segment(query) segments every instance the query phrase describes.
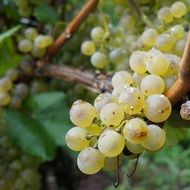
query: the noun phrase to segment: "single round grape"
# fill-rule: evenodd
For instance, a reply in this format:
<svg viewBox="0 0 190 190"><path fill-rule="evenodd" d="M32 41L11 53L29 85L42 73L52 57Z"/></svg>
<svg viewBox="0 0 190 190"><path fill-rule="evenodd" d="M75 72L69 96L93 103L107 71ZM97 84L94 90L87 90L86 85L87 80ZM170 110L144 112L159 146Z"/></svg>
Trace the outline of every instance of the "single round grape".
<svg viewBox="0 0 190 190"><path fill-rule="evenodd" d="M176 40L172 35L163 33L164 34L159 35L156 41L156 47L162 51L165 52L167 52L171 50L175 44Z"/></svg>
<svg viewBox="0 0 190 190"><path fill-rule="evenodd" d="M125 145L125 141L124 137L120 134L113 130L107 130L99 137L98 142L98 146L99 150L104 156L109 157L114 157L119 155L123 150Z"/></svg>
<svg viewBox="0 0 190 190"><path fill-rule="evenodd" d="M141 82L143 79L145 77L149 74L145 73L142 74L134 72L132 76L133 77L134 85L134 86L138 86L136 87L140 86Z"/></svg>
<svg viewBox="0 0 190 190"><path fill-rule="evenodd" d="M48 47L52 45L53 41L54 41L52 36L48 35L45 35L43 40L44 40L45 43L46 41L46 47Z"/></svg>
<svg viewBox="0 0 190 190"><path fill-rule="evenodd" d="M97 52L93 53L90 60L92 65L97 68L99 69L103 69L108 63L108 61L107 57L104 53L100 52Z"/></svg>
<svg viewBox="0 0 190 190"><path fill-rule="evenodd" d="M103 124L105 124L107 126L117 126L121 123L124 118L124 109L123 111L122 106L116 103L110 103L106 105L101 109L100 116L100 118Z"/></svg>
<svg viewBox="0 0 190 190"><path fill-rule="evenodd" d="M101 42L104 38L105 36L105 32L103 28L99 26L96 27L92 29L90 34L93 41L97 42Z"/></svg>
<svg viewBox="0 0 190 190"><path fill-rule="evenodd" d="M164 78L165 86L165 91L169 90L174 83L176 82L177 78L177 76L173 75L169 76Z"/></svg>
<svg viewBox="0 0 190 190"><path fill-rule="evenodd" d="M42 49L46 48L52 44L53 40L51 36L39 35L35 38L34 45L35 47L41 49Z"/></svg>
<svg viewBox="0 0 190 190"><path fill-rule="evenodd" d="M21 52L26 53L30 52L32 49L32 45L31 41L30 41L27 39L21 39L23 40L19 41L18 48Z"/></svg>
<svg viewBox="0 0 190 190"><path fill-rule="evenodd" d="M0 92L0 106L5 106L9 104L11 100L11 98L9 94L5 92Z"/></svg>
<svg viewBox="0 0 190 190"><path fill-rule="evenodd" d="M94 107L96 108L97 112L100 112L103 107L109 103L115 103L116 101L115 97L111 94L109 93L105 93L98 95L94 101Z"/></svg>
<svg viewBox="0 0 190 190"><path fill-rule="evenodd" d="M18 80L17 79L19 75L19 71L16 69L9 69L8 71L7 69L6 76L6 77L10 79L12 81Z"/></svg>
<svg viewBox="0 0 190 190"><path fill-rule="evenodd" d="M140 144L136 144L130 143L130 142L126 140L126 146L129 151L135 154L141 154L144 150L143 146Z"/></svg>
<svg viewBox="0 0 190 190"><path fill-rule="evenodd" d="M45 49L38 48L35 46L34 45L31 53L34 57L39 58L43 57L45 55L46 51Z"/></svg>
<svg viewBox="0 0 190 190"><path fill-rule="evenodd" d="M117 48L113 50L109 53L109 59L112 63L117 64L121 64L124 60L125 56L124 58L124 54L122 50L123 49Z"/></svg>
<svg viewBox="0 0 190 190"><path fill-rule="evenodd" d="M134 51L130 57L129 62L129 64L131 68L134 72L141 73L145 73L147 71L145 61L144 61L146 54L146 52L142 51Z"/></svg>
<svg viewBox="0 0 190 190"><path fill-rule="evenodd" d="M143 139L147 136L148 132L147 124L141 119L139 118L135 118L130 120L125 124L125 125L123 129L123 134L126 140L130 142L131 143L135 144L139 144L142 143Z"/></svg>
<svg viewBox="0 0 190 190"><path fill-rule="evenodd" d="M18 11L21 16L26 17L30 17L32 13L32 10L30 6L29 5L25 6L21 7L23 6L19 6L19 7Z"/></svg>
<svg viewBox="0 0 190 190"><path fill-rule="evenodd" d="M155 29L151 28L147 29L143 32L143 33L141 37L141 39L144 45L148 46L150 47L155 45L156 41L157 38L159 34L158 33Z"/></svg>
<svg viewBox="0 0 190 190"><path fill-rule="evenodd" d="M181 18L183 16L187 13L187 9L186 5L182 2L180 1L176 1L178 2L173 3L170 9L173 16L173 17L177 18Z"/></svg>
<svg viewBox="0 0 190 190"><path fill-rule="evenodd" d="M19 97L22 101L22 99L26 98L29 93L29 86L28 88L27 84L23 83L19 83L16 85L15 86L13 90L13 94L17 97Z"/></svg>
<svg viewBox="0 0 190 190"><path fill-rule="evenodd" d="M155 94L157 95L152 95L147 98L146 100L146 104L144 108L144 113L145 115L150 121L158 123L167 120L171 113L171 111L172 107L170 102L167 97L163 96L165 95Z"/></svg>
<svg viewBox="0 0 190 190"><path fill-rule="evenodd" d="M11 90L13 86L12 81L11 82L10 78L6 77L4 77L0 79L0 92L6 92Z"/></svg>
<svg viewBox="0 0 190 190"><path fill-rule="evenodd" d="M148 97L149 96L153 94L160 94L164 92L165 86L164 80L160 77L156 75L154 75L152 74L147 76L141 81L140 88L144 95Z"/></svg>
<svg viewBox="0 0 190 190"><path fill-rule="evenodd" d="M84 173L90 175L90 174L94 174L101 170L103 168L104 162L104 158L100 151L94 148L90 147L88 147L81 151L78 156L77 161L78 168Z"/></svg>
<svg viewBox="0 0 190 190"><path fill-rule="evenodd" d="M90 41L86 41L82 43L81 48L81 52L85 55L89 56L93 54L95 52L96 48L94 42Z"/></svg>
<svg viewBox="0 0 190 190"><path fill-rule="evenodd" d="M70 129L67 133L65 137L65 141L68 147L73 150L76 151L80 151L87 147L88 147L89 143L89 142L86 138L87 133L86 129L78 127L74 127Z"/></svg>
<svg viewBox="0 0 190 190"><path fill-rule="evenodd" d="M105 169L107 171L113 171L117 170L118 165L117 161L118 163L118 156L116 157L105 157L104 165L103 169ZM122 155L119 155L119 167L121 165L122 159Z"/></svg>
<svg viewBox="0 0 190 190"><path fill-rule="evenodd" d="M182 56L185 48L186 42L186 40L184 39L180 39L182 40L178 40L175 45L175 50L178 55Z"/></svg>
<svg viewBox="0 0 190 190"><path fill-rule="evenodd" d="M156 125L148 125L148 134L144 140L143 140L142 144L144 147L146 149L150 151L155 151L159 150L164 146L166 139L166 135L165 131L158 126Z"/></svg>
<svg viewBox="0 0 190 190"><path fill-rule="evenodd" d="M170 30L171 35L178 40L184 37L185 31L184 33L184 29L182 25L178 24L179 25L174 25Z"/></svg>
<svg viewBox="0 0 190 190"><path fill-rule="evenodd" d="M128 114L136 114L141 113L139 112L143 109L145 101L144 98L144 96L141 91L134 87L127 87L129 88L125 88L127 89L125 90L120 94L118 102L122 104L124 108L124 112Z"/></svg>
<svg viewBox="0 0 190 190"><path fill-rule="evenodd" d="M166 73L168 69L169 65L169 62L166 56L160 51L154 48L150 50L147 55L146 61L146 65L147 69L151 74L162 75Z"/></svg>
<svg viewBox="0 0 190 190"><path fill-rule="evenodd" d="M29 28L28 28L24 31L25 37L29 40L33 40L37 37L38 33L36 29L31 27Z"/></svg>
<svg viewBox="0 0 190 190"><path fill-rule="evenodd" d="M115 89L117 86L122 86L122 85L126 86L130 86L133 82L133 79L130 73L126 71L120 71L118 72L117 72L113 75L112 80L112 85Z"/></svg>
<svg viewBox="0 0 190 190"><path fill-rule="evenodd" d="M165 22L165 23L169 23L173 21L173 15L169 7L163 7L158 11L157 16L159 20Z"/></svg>
<svg viewBox="0 0 190 190"><path fill-rule="evenodd" d="M93 121L96 116L96 111L94 107L89 103L81 100L78 100L73 103L73 104L70 111L70 118L71 120L76 126L81 127L83 128L88 127L92 124Z"/></svg>

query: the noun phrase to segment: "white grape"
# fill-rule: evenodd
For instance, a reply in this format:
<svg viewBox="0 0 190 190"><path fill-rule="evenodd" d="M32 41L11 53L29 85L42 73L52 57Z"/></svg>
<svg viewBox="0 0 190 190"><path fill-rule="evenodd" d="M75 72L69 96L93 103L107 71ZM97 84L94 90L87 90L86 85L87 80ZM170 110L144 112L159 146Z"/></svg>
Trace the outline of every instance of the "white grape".
<svg viewBox="0 0 190 190"><path fill-rule="evenodd" d="M97 68L100 69L104 68L108 63L108 59L106 55L104 53L100 52L97 52L93 53L90 60L92 65Z"/></svg>
<svg viewBox="0 0 190 190"><path fill-rule="evenodd" d="M103 28L99 26L97 27L96 27L92 29L90 34L93 41L97 42L101 42L104 38L105 36L105 32Z"/></svg>
<svg viewBox="0 0 190 190"><path fill-rule="evenodd" d="M141 154L144 150L143 146L140 144L136 144L130 143L130 142L126 140L126 146L128 150L132 153L137 154Z"/></svg>
<svg viewBox="0 0 190 190"><path fill-rule="evenodd" d="M37 30L35 28L29 27L31 28L27 28L24 32L25 36L28 40L34 40L38 34Z"/></svg>
<svg viewBox="0 0 190 190"><path fill-rule="evenodd" d="M93 54L95 52L96 48L94 42L90 41L86 41L82 43L81 48L81 52L85 55L89 56Z"/></svg>
<svg viewBox="0 0 190 190"><path fill-rule="evenodd" d="M187 11L187 7L186 6L183 2L179 1L178 1L174 3L173 3L170 9L172 14L173 14L173 17L178 18L180 18L185 15Z"/></svg>
<svg viewBox="0 0 190 190"><path fill-rule="evenodd" d="M23 39L19 42L18 47L18 48L21 52L26 53L30 52L32 49L32 45L31 41L30 41L27 39Z"/></svg>
<svg viewBox="0 0 190 190"><path fill-rule="evenodd" d="M184 37L184 32L185 34L183 26L178 24L179 25L174 25L170 30L171 35L175 38L179 40L180 39Z"/></svg>
<svg viewBox="0 0 190 190"><path fill-rule="evenodd" d="M158 11L157 16L159 20L165 22L165 23L169 23L173 21L173 16L171 11L169 7L163 7Z"/></svg>
<svg viewBox="0 0 190 190"><path fill-rule="evenodd" d="M124 60L124 55L123 51L119 48L117 48L113 50L109 53L109 60L115 64L119 64L123 62Z"/></svg>

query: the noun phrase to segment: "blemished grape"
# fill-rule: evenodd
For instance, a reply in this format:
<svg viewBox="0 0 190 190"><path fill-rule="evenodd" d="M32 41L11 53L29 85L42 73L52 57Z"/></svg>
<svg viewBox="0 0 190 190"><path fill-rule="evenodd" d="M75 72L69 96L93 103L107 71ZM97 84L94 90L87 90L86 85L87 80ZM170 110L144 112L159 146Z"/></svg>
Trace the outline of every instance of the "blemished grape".
<svg viewBox="0 0 190 190"><path fill-rule="evenodd" d="M12 82L8 77L4 77L0 79L0 92L6 92L11 90L13 85L12 86Z"/></svg>
<svg viewBox="0 0 190 190"><path fill-rule="evenodd" d="M166 135L165 131L158 126L156 125L148 125L148 134L144 140L143 140L142 144L144 147L146 149L150 151L157 151L161 149L164 145L166 140Z"/></svg>
<svg viewBox="0 0 190 190"><path fill-rule="evenodd" d="M163 7L158 11L157 16L159 20L165 22L165 23L169 23L173 21L173 15L170 8L168 7Z"/></svg>
<svg viewBox="0 0 190 190"><path fill-rule="evenodd" d="M117 72L113 75L112 80L112 85L115 89L115 87L124 85L125 86L129 86L133 83L133 79L130 73L126 71L121 71Z"/></svg>
<svg viewBox="0 0 190 190"><path fill-rule="evenodd" d="M0 106L5 106L9 104L11 100L11 98L9 94L5 92L0 92Z"/></svg>
<svg viewBox="0 0 190 190"><path fill-rule="evenodd" d="M100 118L103 124L105 124L107 126L117 126L121 123L124 118L124 111L122 106L116 103L110 103L106 105L101 109L100 116Z"/></svg>
<svg viewBox="0 0 190 190"><path fill-rule="evenodd" d="M88 147L89 143L90 142L86 139L87 131L86 129L78 127L74 127L70 129L67 133L65 137L65 141L68 147L73 150L76 151L80 151L87 147Z"/></svg>
<svg viewBox="0 0 190 190"><path fill-rule="evenodd" d="M104 165L103 169L105 169L107 171L113 171L117 170L118 165L117 161L118 163L118 156L116 157L105 157ZM122 159L122 155L119 155L119 167L121 165Z"/></svg>
<svg viewBox="0 0 190 190"><path fill-rule="evenodd" d="M117 64L121 64L124 60L124 54L122 50L123 49L117 48L113 50L109 53L109 60L114 63Z"/></svg>
<svg viewBox="0 0 190 190"><path fill-rule="evenodd" d="M185 33L184 30L183 26L179 24L180 25L174 25L170 30L171 35L175 38L179 40L179 39L183 38Z"/></svg>
<svg viewBox="0 0 190 190"><path fill-rule="evenodd" d="M96 27L92 29L90 34L93 41L96 42L100 42L104 39L105 35L105 32L103 28L99 26Z"/></svg>
<svg viewBox="0 0 190 190"><path fill-rule="evenodd" d="M94 174L101 170L103 168L104 164L104 158L100 151L94 148L90 147L86 148L80 152L77 159L77 163L78 167L83 173L88 174Z"/></svg>
<svg viewBox="0 0 190 190"><path fill-rule="evenodd" d="M150 74L152 75L149 75L145 77L144 78L141 82L140 87L140 88L144 95L148 97L149 96L153 94L159 94L163 93L165 89L165 85L164 80L160 77L156 75Z"/></svg>
<svg viewBox="0 0 190 190"><path fill-rule="evenodd" d="M180 18L185 15L187 11L187 7L186 6L183 2L179 1L178 1L174 3L173 3L170 9L173 16L173 17L178 18Z"/></svg>
<svg viewBox="0 0 190 190"><path fill-rule="evenodd" d="M108 59L106 55L107 54L105 54L101 52L96 52L94 53L93 53L90 60L92 65L96 68L101 69L103 69L108 63Z"/></svg>
<svg viewBox="0 0 190 190"><path fill-rule="evenodd" d="M147 124L141 119L139 118L135 118L130 120L125 124L125 125L123 129L123 134L126 140L130 142L131 143L135 144L139 144L142 143L143 139L147 136L148 132Z"/></svg>
<svg viewBox="0 0 190 190"><path fill-rule="evenodd" d="M146 55L146 52L142 51L134 51L130 57L129 62L129 64L132 70L137 73L145 73L147 69L146 70L146 65L144 60Z"/></svg>
<svg viewBox="0 0 190 190"><path fill-rule="evenodd" d="M181 105L180 113L181 117L185 120L190 120L190 101L187 101Z"/></svg>
<svg viewBox="0 0 190 190"><path fill-rule="evenodd" d="M169 67L169 62L166 56L160 51L154 48L153 47L150 51L149 50L146 58L145 61L147 69L151 74L162 75L166 73Z"/></svg>
<svg viewBox="0 0 190 190"><path fill-rule="evenodd" d="M156 41L157 38L159 34L158 33L155 29L151 28L146 30L145 30L142 35L141 38L142 41L144 45L149 46L150 46L150 47L155 45Z"/></svg>
<svg viewBox="0 0 190 190"><path fill-rule="evenodd" d="M146 100L146 104L144 108L144 113L145 115L150 121L158 123L167 120L171 113L171 104L167 97L161 94L155 94L157 95L152 95L147 98Z"/></svg>
<svg viewBox="0 0 190 190"><path fill-rule="evenodd" d="M130 143L130 142L126 140L126 146L129 151L135 154L141 154L144 150L143 146L140 144L136 144Z"/></svg>
<svg viewBox="0 0 190 190"><path fill-rule="evenodd" d="M25 37L29 40L33 40L37 37L38 33L36 29L31 27L29 28L28 28L24 31Z"/></svg>
<svg viewBox="0 0 190 190"><path fill-rule="evenodd" d="M85 55L89 56L93 54L95 52L96 48L94 42L90 41L86 41L82 43L81 48L81 52Z"/></svg>
<svg viewBox="0 0 190 190"><path fill-rule="evenodd" d="M70 111L70 118L71 120L76 126L84 128L87 127L89 127L92 123L97 114L95 109L90 103L80 100L78 100L73 103L73 104Z"/></svg>
<svg viewBox="0 0 190 190"><path fill-rule="evenodd" d="M136 114L138 113L143 109L144 105L144 96L141 91L136 88L132 87L129 87L121 93L118 100L120 104L121 103L122 104L124 108L124 112L128 114Z"/></svg>
<svg viewBox="0 0 190 190"><path fill-rule="evenodd" d="M31 41L28 40L28 39L24 39L20 41L18 45L18 48L21 52L26 53L30 52L32 49L32 45Z"/></svg>
<svg viewBox="0 0 190 190"><path fill-rule="evenodd" d="M123 151L125 144L125 140L123 136L115 131L111 130L107 130L99 137L98 142L98 146L99 150L104 156L109 157L113 157L117 156Z"/></svg>

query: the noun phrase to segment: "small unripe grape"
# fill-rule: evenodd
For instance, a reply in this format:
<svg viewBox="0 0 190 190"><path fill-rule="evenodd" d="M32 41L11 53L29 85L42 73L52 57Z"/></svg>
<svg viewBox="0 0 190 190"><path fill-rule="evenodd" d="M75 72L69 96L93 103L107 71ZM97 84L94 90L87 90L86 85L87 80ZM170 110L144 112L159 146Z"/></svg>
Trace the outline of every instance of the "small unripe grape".
<svg viewBox="0 0 190 190"><path fill-rule="evenodd" d="M170 9L173 16L173 17L178 18L180 18L185 15L187 11L187 7L186 6L183 2L179 1L178 1L174 3L173 3Z"/></svg>
<svg viewBox="0 0 190 190"><path fill-rule="evenodd" d="M95 52L96 48L94 42L90 41L86 41L82 43L81 48L81 52L85 55L89 56L93 54Z"/></svg>
<svg viewBox="0 0 190 190"><path fill-rule="evenodd" d="M165 23L169 23L173 21L173 16L171 11L169 7L163 7L158 11L157 16L159 20L165 22Z"/></svg>
<svg viewBox="0 0 190 190"><path fill-rule="evenodd" d="M103 124L105 124L107 126L117 126L121 123L124 118L124 111L122 106L116 103L108 103L110 104L106 104L101 110L100 114L100 118Z"/></svg>
<svg viewBox="0 0 190 190"><path fill-rule="evenodd" d="M144 140L143 140L142 144L147 150L151 151L155 151L159 150L164 146L166 139L166 135L165 131L158 126L156 125L148 125L148 134Z"/></svg>
<svg viewBox="0 0 190 190"><path fill-rule="evenodd" d="M88 147L89 143L90 142L86 139L87 131L86 129L78 127L74 127L70 129L67 133L65 137L65 141L68 147L73 150L76 151L80 151L87 147Z"/></svg>
<svg viewBox="0 0 190 190"><path fill-rule="evenodd" d="M99 137L98 142L98 146L99 150L104 156L109 157L113 157L117 156L123 151L125 144L125 140L123 136L115 131L111 130L107 130Z"/></svg>
<svg viewBox="0 0 190 190"><path fill-rule="evenodd" d="M96 27L92 29L90 34L93 41L97 42L101 42L104 38L105 36L105 32L103 28L99 26L97 27Z"/></svg>
<svg viewBox="0 0 190 190"><path fill-rule="evenodd" d="M108 63L108 61L107 57L104 53L100 52L97 52L93 53L90 60L92 65L97 68L99 69L103 69Z"/></svg>
<svg viewBox="0 0 190 190"><path fill-rule="evenodd" d="M157 95L152 95L147 98L146 100L146 104L144 108L144 113L145 115L150 121L158 123L167 120L171 113L171 104L167 97L166 97L163 95L155 94Z"/></svg>
<svg viewBox="0 0 190 190"><path fill-rule="evenodd" d="M30 52L32 49L32 44L28 39L24 39L20 41L18 45L18 48L21 52L26 53Z"/></svg>
<svg viewBox="0 0 190 190"><path fill-rule="evenodd" d="M31 27L29 28L28 28L24 31L25 37L29 40L33 40L37 37L38 33L36 29Z"/></svg>
<svg viewBox="0 0 190 190"><path fill-rule="evenodd" d="M9 104L11 100L11 98L9 94L5 92L0 92L0 106L5 106Z"/></svg>
<svg viewBox="0 0 190 190"><path fill-rule="evenodd" d="M103 168L104 162L104 158L100 151L94 148L90 147L88 147L81 151L78 156L77 161L78 168L84 173L90 175L90 174L94 174L101 170Z"/></svg>
<svg viewBox="0 0 190 190"><path fill-rule="evenodd" d="M174 25L170 30L170 32L173 37L174 38L179 39L183 38L185 31L184 33L184 29L182 25Z"/></svg>
<svg viewBox="0 0 190 190"><path fill-rule="evenodd" d="M96 116L96 111L94 107L89 103L81 100L78 100L73 103L73 104L70 111L70 118L71 120L76 126L81 127L83 128L88 127L92 124L93 121Z"/></svg>
<svg viewBox="0 0 190 190"><path fill-rule="evenodd" d="M109 53L109 60L115 64L121 64L124 60L124 54L120 48L117 48L113 50Z"/></svg>
<svg viewBox="0 0 190 190"><path fill-rule="evenodd" d="M126 146L129 151L135 154L141 154L144 150L143 146L140 144L136 144L130 143L130 142L126 140Z"/></svg>
<svg viewBox="0 0 190 190"><path fill-rule="evenodd" d="M4 77L0 79L0 92L6 92L11 90L13 85L12 86L12 82L8 77Z"/></svg>
<svg viewBox="0 0 190 190"><path fill-rule="evenodd" d="M131 143L135 144L139 144L142 143L143 139L147 136L148 132L147 124L141 119L139 118L135 118L130 120L125 124L125 125L123 129L123 134L126 140L130 142Z"/></svg>

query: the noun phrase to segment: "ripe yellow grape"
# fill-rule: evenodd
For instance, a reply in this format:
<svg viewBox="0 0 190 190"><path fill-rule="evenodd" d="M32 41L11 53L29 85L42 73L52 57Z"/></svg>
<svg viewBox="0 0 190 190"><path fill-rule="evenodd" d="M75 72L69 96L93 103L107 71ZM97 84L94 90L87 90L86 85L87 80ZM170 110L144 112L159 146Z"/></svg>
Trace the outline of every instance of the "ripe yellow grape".
<svg viewBox="0 0 190 190"><path fill-rule="evenodd" d="M26 53L30 52L32 49L32 45L31 41L30 41L27 39L21 39L23 40L19 41L18 48L21 52Z"/></svg>
<svg viewBox="0 0 190 190"><path fill-rule="evenodd" d="M94 174L101 170L103 168L104 164L104 158L100 151L94 148L90 147L88 147L81 151L78 156L77 161L78 168L84 173L90 175L90 174Z"/></svg>
<svg viewBox="0 0 190 190"><path fill-rule="evenodd" d="M182 2L180 1L176 1L178 2L173 3L170 9L173 16L173 17L177 18L181 18L183 16L187 13L187 9L186 5Z"/></svg>
<svg viewBox="0 0 190 190"><path fill-rule="evenodd" d="M100 42L104 39L105 35L105 31L104 30L101 26L98 26L92 29L90 34L93 41L96 42Z"/></svg>
<svg viewBox="0 0 190 190"><path fill-rule="evenodd" d="M119 155L123 150L125 145L125 141L124 137L120 134L113 130L107 130L99 137L98 142L98 146L99 150L104 156L109 157L114 157Z"/></svg>
<svg viewBox="0 0 190 190"><path fill-rule="evenodd" d="M163 7L158 11L157 16L159 20L165 22L165 23L169 23L173 21L173 15L169 7Z"/></svg>
<svg viewBox="0 0 190 190"><path fill-rule="evenodd" d="M33 40L37 37L38 33L36 29L31 27L29 28L28 28L24 31L25 37L29 40Z"/></svg>
<svg viewBox="0 0 190 190"><path fill-rule="evenodd" d="M108 63L108 59L106 55L107 54L105 54L101 52L100 52L96 51L98 52L93 53L90 60L92 65L97 68L99 69L103 69Z"/></svg>
<svg viewBox="0 0 190 190"><path fill-rule="evenodd" d="M11 100L11 98L9 94L5 92L0 92L0 106L5 106L9 104Z"/></svg>
<svg viewBox="0 0 190 190"><path fill-rule="evenodd" d="M89 56L93 54L95 52L96 48L94 42L90 41L86 41L82 43L81 48L81 52L85 55Z"/></svg>
<svg viewBox="0 0 190 190"><path fill-rule="evenodd" d="M169 90L174 83L176 82L177 78L177 76L175 75L171 75L169 76L164 78L165 86L165 91Z"/></svg>
<svg viewBox="0 0 190 190"><path fill-rule="evenodd" d="M186 40L184 39L180 39L182 40L178 40L175 45L175 49L176 53L180 56L182 56L185 48L186 42Z"/></svg>
<svg viewBox="0 0 190 190"><path fill-rule="evenodd" d="M174 25L170 30L170 32L173 38L176 38L178 40L184 37L185 31L184 33L184 29L182 25L178 24L179 25Z"/></svg>
<svg viewBox="0 0 190 190"><path fill-rule="evenodd" d="M141 119L139 118L135 118L130 120L125 124L125 125L123 129L123 134L126 140L130 142L131 143L135 144L139 144L142 143L143 139L147 136L148 132L147 124Z"/></svg>

